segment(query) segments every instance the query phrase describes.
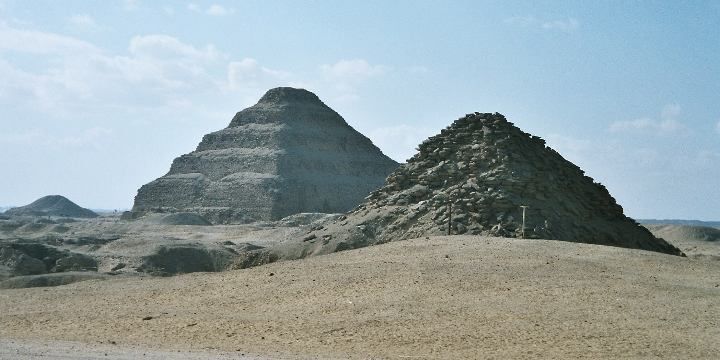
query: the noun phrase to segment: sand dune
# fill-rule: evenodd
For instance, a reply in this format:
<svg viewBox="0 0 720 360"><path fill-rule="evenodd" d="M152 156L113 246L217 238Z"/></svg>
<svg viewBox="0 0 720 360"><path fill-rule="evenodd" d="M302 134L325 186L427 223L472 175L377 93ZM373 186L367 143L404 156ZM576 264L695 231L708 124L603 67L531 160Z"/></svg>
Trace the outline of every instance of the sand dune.
<svg viewBox="0 0 720 360"><path fill-rule="evenodd" d="M668 224L656 224L652 225L646 224L645 226L657 237L663 238L679 248L689 256L694 257L699 257L720 260L720 229L712 227L688 225Z"/></svg>
<svg viewBox="0 0 720 360"><path fill-rule="evenodd" d="M643 251L555 241L505 239L469 236L457 236L403 241L295 261L280 262L254 268L220 273L198 273L166 278L137 278L83 282L55 288L0 290L0 339L60 340L137 346L167 350L213 349L288 358L326 357L331 358L483 358L532 357L561 358L714 358L720 351L720 262L684 258Z"/></svg>

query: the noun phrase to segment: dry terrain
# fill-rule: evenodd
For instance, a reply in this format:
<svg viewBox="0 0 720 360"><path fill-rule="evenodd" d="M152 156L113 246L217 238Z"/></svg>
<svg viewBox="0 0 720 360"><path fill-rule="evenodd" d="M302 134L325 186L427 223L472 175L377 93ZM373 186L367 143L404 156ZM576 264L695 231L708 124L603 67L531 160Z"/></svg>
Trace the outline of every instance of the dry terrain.
<svg viewBox="0 0 720 360"><path fill-rule="evenodd" d="M690 257L720 260L720 229L715 227L671 224L648 224L644 226L650 230L656 237L660 237L670 242L679 248Z"/></svg>
<svg viewBox="0 0 720 360"><path fill-rule="evenodd" d="M0 289L0 344L39 344L70 340L90 344L86 352L75 353L74 358L81 358L93 348L153 349L155 355L164 351L213 350L278 358L513 358L717 358L720 345L720 261L679 257L644 251L557 241L504 239L473 236L451 236L414 239L294 261L279 262L248 269L216 273L197 273L166 278L140 277L85 281L55 288Z"/></svg>

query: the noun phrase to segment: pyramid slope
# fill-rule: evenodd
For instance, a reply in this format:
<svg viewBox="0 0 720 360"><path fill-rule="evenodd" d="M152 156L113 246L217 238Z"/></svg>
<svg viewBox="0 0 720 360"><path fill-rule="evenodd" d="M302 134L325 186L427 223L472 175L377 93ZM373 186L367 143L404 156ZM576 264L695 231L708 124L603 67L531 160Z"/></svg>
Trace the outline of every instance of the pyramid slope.
<svg viewBox="0 0 720 360"><path fill-rule="evenodd" d="M194 211L217 223L247 222L258 220L276 220L300 212L346 212L361 202L367 194L381 186L386 176L399 165L386 156L367 138L348 125L342 117L326 105L314 94L306 90L289 88L276 88L268 91L256 105L238 112L227 128L205 135L195 151L175 159L166 175L140 188L133 208L136 212L159 211Z"/></svg>
<svg viewBox="0 0 720 360"><path fill-rule="evenodd" d="M523 237L521 206L526 206L524 237L553 239L640 249L680 255L680 250L653 235L624 214L622 209L604 186L595 182L579 168L545 145L544 140L523 132L499 114L475 113L461 118L437 135L420 144L418 153L389 176L385 185L370 195L367 200L341 222L329 225L308 238L324 240L307 246L309 252L326 252L401 239L446 234L451 221L453 234L476 234L507 237Z"/></svg>
<svg viewBox="0 0 720 360"><path fill-rule="evenodd" d="M10 209L4 213L8 215L27 216L57 216L66 217L89 218L98 217L98 214L88 209L82 208L68 199L60 195L49 195L41 198L27 205Z"/></svg>

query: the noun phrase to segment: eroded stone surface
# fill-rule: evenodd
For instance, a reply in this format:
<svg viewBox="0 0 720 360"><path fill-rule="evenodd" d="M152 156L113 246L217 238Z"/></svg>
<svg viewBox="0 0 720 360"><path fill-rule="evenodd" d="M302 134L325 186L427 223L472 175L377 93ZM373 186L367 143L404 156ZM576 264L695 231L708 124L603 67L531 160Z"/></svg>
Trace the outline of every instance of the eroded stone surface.
<svg viewBox="0 0 720 360"><path fill-rule="evenodd" d="M326 105L314 94L306 90L289 88L276 88L268 91L257 104L237 113L227 128L205 135L195 151L175 159L168 174L140 188L136 197L133 212L166 212L185 211L198 213L214 223L237 223L264 220L276 220L296 213L309 212L335 213L348 211L361 202L365 196L382 185L385 177L399 165L386 156L367 138L348 125L341 116Z"/></svg>
<svg viewBox="0 0 720 360"><path fill-rule="evenodd" d="M476 113L467 115L420 144L418 153L389 176L385 185L370 195L366 201L345 218L331 223L307 236L313 238L305 242L298 254L326 253L396 240L446 234L450 223L452 234L472 234L508 237L523 237L521 206L527 206L524 237L562 240L648 250L680 255L680 250L661 239L657 239L647 230L623 214L623 210L603 185L596 182L575 165L547 146L541 138L523 132L499 114Z"/></svg>

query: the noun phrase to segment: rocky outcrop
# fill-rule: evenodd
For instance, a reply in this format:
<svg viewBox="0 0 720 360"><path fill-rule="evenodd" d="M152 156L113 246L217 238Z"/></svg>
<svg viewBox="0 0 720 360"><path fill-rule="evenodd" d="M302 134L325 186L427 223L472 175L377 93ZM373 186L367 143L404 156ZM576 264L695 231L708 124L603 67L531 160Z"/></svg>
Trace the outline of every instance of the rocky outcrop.
<svg viewBox="0 0 720 360"><path fill-rule="evenodd" d="M419 152L389 176L385 185L367 197L367 201L345 217L303 236L305 245L296 250L299 256L316 253L326 253L396 240L451 233L550 239L641 249L679 255L681 251L663 240L656 238L647 230L623 214L623 210L605 188L544 143L541 138L523 132L499 114L476 113L467 115L419 145ZM522 206L525 207L524 227Z"/></svg>
<svg viewBox="0 0 720 360"><path fill-rule="evenodd" d="M23 216L53 216L64 217L87 218L93 218L99 216L95 212L81 207L64 197L59 195L51 195L40 198L28 205L20 207L12 208L6 211L4 215Z"/></svg>
<svg viewBox="0 0 720 360"><path fill-rule="evenodd" d="M187 211L199 214L214 223L238 223L262 220L277 220L292 214L307 212L335 213L348 211L361 202L365 196L382 185L385 177L399 165L386 156L367 138L348 125L341 116L326 105L314 94L306 90L290 88L276 88L268 91L257 104L237 113L227 128L205 135L195 151L175 159L169 172L164 176L139 188L133 208L134 213Z"/></svg>
<svg viewBox="0 0 720 360"><path fill-rule="evenodd" d="M143 257L143 262L138 271L146 272L158 276L165 276L185 273L200 272L214 272L226 270L230 267L237 253L228 248L224 248L220 246L205 246L197 243L193 244L163 245L156 248L154 253Z"/></svg>
<svg viewBox="0 0 720 360"><path fill-rule="evenodd" d="M34 275L20 276L5 280L0 282L0 289L15 289L37 287L43 287L60 286L82 281L93 280L104 280L110 277L109 275L92 272L65 272L63 273L58 273Z"/></svg>
<svg viewBox="0 0 720 360"><path fill-rule="evenodd" d="M39 240L16 240L4 241L0 240L0 280L11 277L75 271L87 271L96 272L98 267L98 263L93 257L83 254L59 249L54 246L43 243Z"/></svg>

